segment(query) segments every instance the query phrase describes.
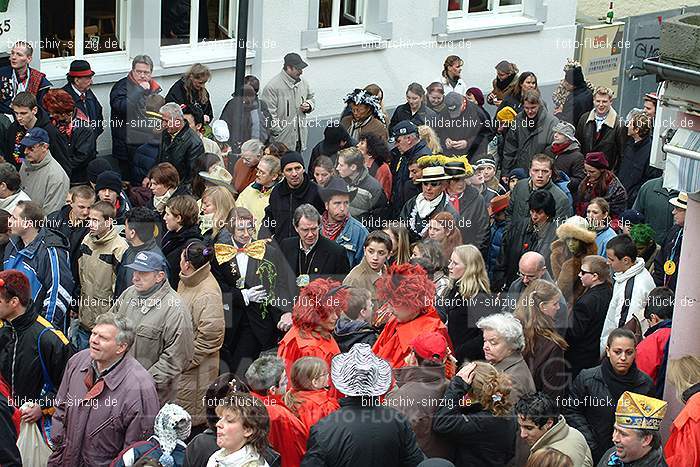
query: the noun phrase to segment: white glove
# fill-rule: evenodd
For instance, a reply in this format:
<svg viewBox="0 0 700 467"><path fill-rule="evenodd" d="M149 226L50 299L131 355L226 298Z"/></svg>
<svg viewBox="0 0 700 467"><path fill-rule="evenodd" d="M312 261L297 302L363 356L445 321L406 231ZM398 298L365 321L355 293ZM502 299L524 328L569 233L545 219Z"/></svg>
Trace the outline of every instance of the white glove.
<svg viewBox="0 0 700 467"><path fill-rule="evenodd" d="M246 304L253 303L260 303L264 301L267 297L267 293L264 289L262 284L249 289L245 289L241 290L244 300Z"/></svg>

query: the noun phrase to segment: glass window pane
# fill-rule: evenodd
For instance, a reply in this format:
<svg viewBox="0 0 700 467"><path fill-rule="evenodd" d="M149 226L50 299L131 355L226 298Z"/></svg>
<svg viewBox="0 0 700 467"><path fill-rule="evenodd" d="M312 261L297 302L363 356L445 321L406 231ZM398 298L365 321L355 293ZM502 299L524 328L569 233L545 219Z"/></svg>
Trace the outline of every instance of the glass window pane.
<svg viewBox="0 0 700 467"><path fill-rule="evenodd" d="M333 0L319 0L319 28L328 28L332 27L332 8Z"/></svg>
<svg viewBox="0 0 700 467"><path fill-rule="evenodd" d="M200 1L198 0L162 0L161 7L161 45L164 46L189 43L191 6L191 1Z"/></svg>
<svg viewBox="0 0 700 467"><path fill-rule="evenodd" d="M340 26L353 25L361 24L361 18L363 15L362 8L364 3L360 0L341 0L340 14L341 14L339 22Z"/></svg>
<svg viewBox="0 0 700 467"><path fill-rule="evenodd" d="M117 11L117 0L84 0L84 54L91 54L103 52L109 52L121 50L122 39L117 25L119 20L125 21L126 18L118 18Z"/></svg>
<svg viewBox="0 0 700 467"><path fill-rule="evenodd" d="M230 39L235 37L235 29L237 25L237 20L235 7L231 12L231 1L236 6L236 0L199 0L199 21L198 25L199 31L199 41L209 41Z"/></svg>
<svg viewBox="0 0 700 467"><path fill-rule="evenodd" d="M500 0L500 5L501 7L506 6L518 6L522 4L522 0Z"/></svg>
<svg viewBox="0 0 700 467"><path fill-rule="evenodd" d="M75 55L74 38L75 16L75 9L74 0L41 0L40 7L41 11L40 18L41 22L40 29L42 43L41 58L51 58L63 56L71 56Z"/></svg>
<svg viewBox="0 0 700 467"><path fill-rule="evenodd" d="M469 5L468 12L471 13L490 11L489 4L489 0L469 0Z"/></svg>
<svg viewBox="0 0 700 467"><path fill-rule="evenodd" d="M463 0L449 0L448 5L448 11L459 11L463 9Z"/></svg>

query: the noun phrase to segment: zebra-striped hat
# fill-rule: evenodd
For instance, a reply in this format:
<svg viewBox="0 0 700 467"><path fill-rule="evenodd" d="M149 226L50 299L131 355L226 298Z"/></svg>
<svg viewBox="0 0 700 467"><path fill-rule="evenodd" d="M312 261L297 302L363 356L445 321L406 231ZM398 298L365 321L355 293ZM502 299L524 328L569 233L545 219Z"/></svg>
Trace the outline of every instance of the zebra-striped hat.
<svg viewBox="0 0 700 467"><path fill-rule="evenodd" d="M375 355L367 343L358 343L353 346L349 352L336 355L331 362L331 376L333 384L337 390L347 396L380 396L386 394L391 387L392 377L392 371L389 363Z"/></svg>

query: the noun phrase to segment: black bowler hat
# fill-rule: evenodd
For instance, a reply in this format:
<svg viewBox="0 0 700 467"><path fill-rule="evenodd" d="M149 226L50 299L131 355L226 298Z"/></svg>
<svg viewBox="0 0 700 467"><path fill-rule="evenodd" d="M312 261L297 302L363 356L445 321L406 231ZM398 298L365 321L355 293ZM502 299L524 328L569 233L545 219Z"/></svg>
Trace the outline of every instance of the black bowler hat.
<svg viewBox="0 0 700 467"><path fill-rule="evenodd" d="M94 76L95 72L91 70L89 62L82 60L75 60L71 62L69 71L67 75L69 77L81 77Z"/></svg>

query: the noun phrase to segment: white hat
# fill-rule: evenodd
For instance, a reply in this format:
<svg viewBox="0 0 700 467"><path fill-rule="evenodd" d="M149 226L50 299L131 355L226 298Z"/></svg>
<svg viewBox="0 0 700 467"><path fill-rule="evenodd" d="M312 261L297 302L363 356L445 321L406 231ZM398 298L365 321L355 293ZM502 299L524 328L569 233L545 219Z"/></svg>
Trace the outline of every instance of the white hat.
<svg viewBox="0 0 700 467"><path fill-rule="evenodd" d="M230 134L229 130L228 125L225 121L219 119L211 122L211 127L213 135L217 142L222 143L226 143L230 138Z"/></svg>
<svg viewBox="0 0 700 467"><path fill-rule="evenodd" d="M217 163L211 166L208 171L200 171L199 176L209 182L219 185L226 186L230 187L232 180L232 175L221 165Z"/></svg>
<svg viewBox="0 0 700 467"><path fill-rule="evenodd" d="M380 396L386 394L391 387L392 379L392 370L390 364L373 353L370 346L364 342L353 345L349 352L336 355L331 362L331 379L336 389L347 396Z"/></svg>

